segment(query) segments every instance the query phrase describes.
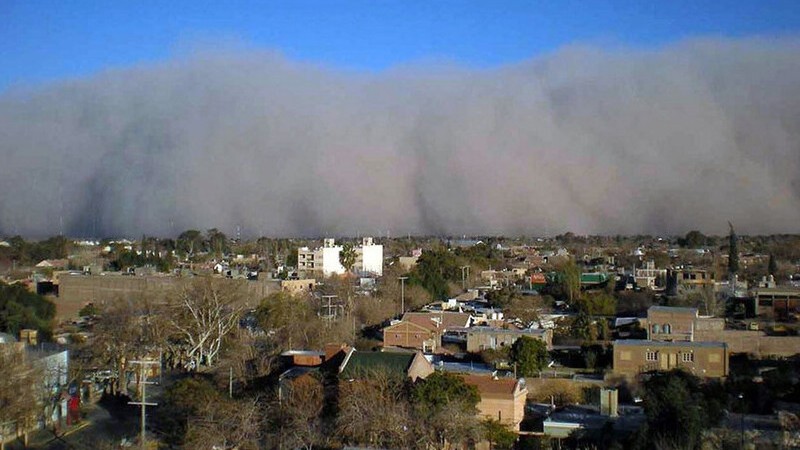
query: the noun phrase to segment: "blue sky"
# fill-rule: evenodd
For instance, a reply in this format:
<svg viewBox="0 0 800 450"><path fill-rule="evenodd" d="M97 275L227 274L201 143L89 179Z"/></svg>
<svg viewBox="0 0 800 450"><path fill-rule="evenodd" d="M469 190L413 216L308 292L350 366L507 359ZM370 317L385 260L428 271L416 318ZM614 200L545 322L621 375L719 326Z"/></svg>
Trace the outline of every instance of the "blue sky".
<svg viewBox="0 0 800 450"><path fill-rule="evenodd" d="M0 92L11 86L84 76L104 69L166 59L189 48L211 45L232 45L277 50L291 58L360 70L377 70L418 61L443 59L471 66L488 67L523 60L573 43L588 43L603 46L657 46L696 36L722 36L727 37L792 35L800 31L800 4L797 0L753 1L734 0L726 1L639 0L623 1L410 1L313 1L297 0L273 2L174 0L168 1L0 0Z"/></svg>

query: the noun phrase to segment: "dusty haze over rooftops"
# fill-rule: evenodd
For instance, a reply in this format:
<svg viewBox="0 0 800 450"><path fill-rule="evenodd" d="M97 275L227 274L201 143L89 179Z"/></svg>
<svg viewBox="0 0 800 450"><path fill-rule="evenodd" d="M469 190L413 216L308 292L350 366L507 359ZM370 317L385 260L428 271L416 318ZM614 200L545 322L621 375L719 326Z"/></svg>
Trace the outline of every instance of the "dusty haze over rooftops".
<svg viewBox="0 0 800 450"><path fill-rule="evenodd" d="M240 225L244 234L294 235L402 233L685 233L689 228L722 233L729 219L744 233L798 232L800 208L800 41L793 39L692 39L654 50L574 46L514 65L485 69L433 64L412 65L376 73L361 73L296 62L274 53L256 51L200 52L161 63L123 68L69 81L9 90L0 96L0 234L46 235L61 232L74 235L175 235L184 229L217 227L230 232Z"/></svg>

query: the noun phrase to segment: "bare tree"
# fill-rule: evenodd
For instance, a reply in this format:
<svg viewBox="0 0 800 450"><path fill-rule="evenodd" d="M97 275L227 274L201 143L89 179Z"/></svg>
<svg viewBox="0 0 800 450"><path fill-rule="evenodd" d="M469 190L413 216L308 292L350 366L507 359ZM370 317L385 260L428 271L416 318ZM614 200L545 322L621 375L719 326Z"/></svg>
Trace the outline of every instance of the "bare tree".
<svg viewBox="0 0 800 450"><path fill-rule="evenodd" d="M163 321L162 306L153 301L147 294L132 300L120 300L106 306L102 309L100 319L94 329L95 337L91 348L93 360L100 365L110 365L117 370L116 392L126 394L127 390L126 375L128 371L128 361L138 358L158 354L165 340L163 334Z"/></svg>
<svg viewBox="0 0 800 450"><path fill-rule="evenodd" d="M201 278L187 284L170 299L170 324L174 327L176 334L186 345L187 368L195 370L202 365L211 367L218 356L225 338L237 325L241 310L242 289L213 278Z"/></svg>
<svg viewBox="0 0 800 450"><path fill-rule="evenodd" d="M410 406L404 391L404 380L393 377L381 370L361 379L340 381L339 400L339 413L337 419L337 434L347 443L379 448L403 448L409 446L411 423Z"/></svg>
<svg viewBox="0 0 800 450"><path fill-rule="evenodd" d="M43 397L42 369L32 364L27 360L24 346L15 344L0 344L0 444L20 434L26 434L36 422L42 411L41 401Z"/></svg>
<svg viewBox="0 0 800 450"><path fill-rule="evenodd" d="M261 416L257 403L257 398L238 401L228 400L209 402L202 406L197 415L190 418L188 422L185 443L186 448L209 448L246 450L260 448L261 430L260 424Z"/></svg>
<svg viewBox="0 0 800 450"><path fill-rule="evenodd" d="M325 405L325 397L324 388L321 380L310 374L306 374L285 383L279 390L276 402L270 409L271 414L269 420L272 439L268 439L276 448L299 448L310 450L316 445L324 443L325 435L323 431L322 412Z"/></svg>

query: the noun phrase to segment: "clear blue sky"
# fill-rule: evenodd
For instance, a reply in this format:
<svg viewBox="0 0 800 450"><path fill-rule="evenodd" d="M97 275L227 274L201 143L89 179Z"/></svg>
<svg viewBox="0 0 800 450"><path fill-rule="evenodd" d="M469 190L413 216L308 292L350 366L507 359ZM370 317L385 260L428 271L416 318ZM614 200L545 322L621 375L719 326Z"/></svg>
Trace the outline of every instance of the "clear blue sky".
<svg viewBox="0 0 800 450"><path fill-rule="evenodd" d="M251 47L278 50L290 57L348 68L378 70L398 64L440 58L483 67L523 60L571 43L594 43L600 45L656 46L695 36L766 36L796 34L800 29L800 0L728 1L707 0L553 1L380 1L286 0L282 2L173 0L156 1L22 0L0 0L0 92L17 83L26 84L90 74L108 68L166 59L183 48L218 42L239 42Z"/></svg>

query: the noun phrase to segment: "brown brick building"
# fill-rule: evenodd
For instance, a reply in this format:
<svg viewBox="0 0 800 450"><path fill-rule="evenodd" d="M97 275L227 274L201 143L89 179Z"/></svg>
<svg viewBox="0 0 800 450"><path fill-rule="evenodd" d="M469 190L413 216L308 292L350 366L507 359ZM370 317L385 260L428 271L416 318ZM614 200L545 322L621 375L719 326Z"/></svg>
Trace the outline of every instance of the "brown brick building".
<svg viewBox="0 0 800 450"><path fill-rule="evenodd" d="M477 406L480 415L484 418L495 419L507 425L513 430L518 432L524 416L526 399L528 391L524 379L517 380L512 378L496 379L491 377L474 375L463 376L465 383L477 387L481 399Z"/></svg>
<svg viewBox="0 0 800 450"><path fill-rule="evenodd" d="M727 344L720 342L692 342L684 341L674 342L647 340L616 340L613 345L613 374L621 375L632 378L644 373L654 371L666 371L674 369L681 369L700 377L717 378L728 376L728 351Z"/></svg>
<svg viewBox="0 0 800 450"><path fill-rule="evenodd" d="M397 347L418 349L427 352L434 352L441 347L441 336L449 329L462 329L470 326L472 318L470 314L453 312L411 312L403 315L402 320L383 329L385 347Z"/></svg>
<svg viewBox="0 0 800 450"><path fill-rule="evenodd" d="M647 325L648 339L656 341L692 341L695 328L695 323L698 317L698 310L694 308L653 306L648 309Z"/></svg>
<svg viewBox="0 0 800 450"><path fill-rule="evenodd" d="M431 329L412 322L404 320L383 329L384 347L396 347L417 349L426 352L435 352L440 346L440 335Z"/></svg>

